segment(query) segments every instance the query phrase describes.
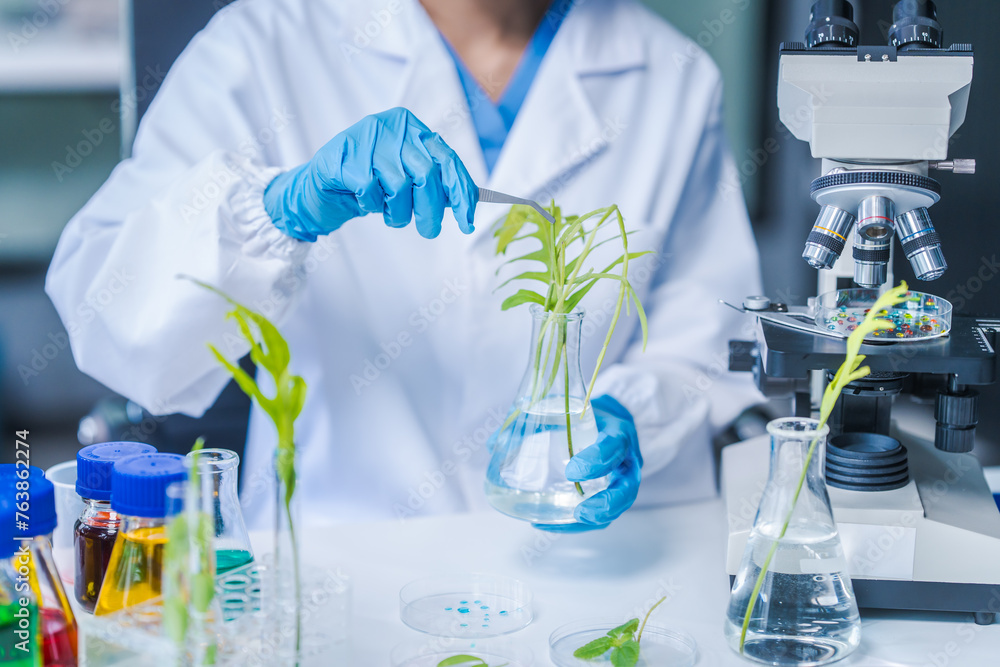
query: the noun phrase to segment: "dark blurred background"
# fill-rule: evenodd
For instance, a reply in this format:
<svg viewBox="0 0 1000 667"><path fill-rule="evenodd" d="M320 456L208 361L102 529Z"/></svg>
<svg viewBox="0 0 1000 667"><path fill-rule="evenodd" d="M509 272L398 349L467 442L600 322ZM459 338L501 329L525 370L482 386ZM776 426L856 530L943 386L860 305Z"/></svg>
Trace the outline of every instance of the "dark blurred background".
<svg viewBox="0 0 1000 667"><path fill-rule="evenodd" d="M150 441L165 450L186 451L196 434L208 432L214 445L240 449L245 433L245 400L230 387L210 422L150 417L76 370L63 328L43 290L45 271L63 225L99 186L129 148L136 123L170 64L188 40L226 0L103 0L84 0L46 5L33 0L0 0L0 26L8 37L0 48L0 275L0 415L4 461L12 457L12 431L29 429L33 463L42 467L73 457L80 440L111 438ZM808 146L778 129L776 101L778 43L802 40L812 0L645 0L651 6L711 53L723 71L727 87L726 122L761 252L767 294L792 303L802 303L816 291L816 273L800 259L802 245L818 210L807 193L820 165L809 156ZM976 67L968 118L951 145L950 156L979 160L976 176L937 175L944 189L943 200L932 209L951 270L936 283L916 285L943 297L963 285L1000 246L994 212L999 209L1000 135L989 119L1000 103L1000 57L992 30L1000 21L1000 2L941 0L937 3L947 42L973 43L976 51ZM992 465L1000 463L1000 409L1000 387L984 388L976 455ZM891 19L892 0L852 0L865 43L884 44ZM963 309L968 314L1000 315L1000 276L988 283ZM929 405L897 411L897 418L933 425ZM914 281L907 261L897 256L896 277ZM761 149L775 140L779 148L760 161ZM101 423L118 423L114 434L101 431Z"/></svg>

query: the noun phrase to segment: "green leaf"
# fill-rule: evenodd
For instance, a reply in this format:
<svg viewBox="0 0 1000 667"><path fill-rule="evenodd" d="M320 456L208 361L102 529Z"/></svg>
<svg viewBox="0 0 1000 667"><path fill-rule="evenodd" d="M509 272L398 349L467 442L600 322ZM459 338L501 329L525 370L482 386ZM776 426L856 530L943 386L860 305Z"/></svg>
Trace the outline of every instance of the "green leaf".
<svg viewBox="0 0 1000 667"><path fill-rule="evenodd" d="M469 655L457 655L444 659L438 663L438 667L450 667L456 665L468 665L484 667L488 667L487 663L481 658Z"/></svg>
<svg viewBox="0 0 1000 667"><path fill-rule="evenodd" d="M551 281L551 276L549 272L543 272L527 271L510 278L501 283L496 289L500 289L515 280L535 280L544 283L545 285L549 285Z"/></svg>
<svg viewBox="0 0 1000 667"><path fill-rule="evenodd" d="M521 289L518 292L504 300L501 306L501 310L505 311L509 309L525 303L535 303L544 306L546 302L545 298L533 291Z"/></svg>
<svg viewBox="0 0 1000 667"><path fill-rule="evenodd" d="M543 250L535 250L535 251L516 257L506 260L497 271L497 273L505 266L518 261L537 261L547 265L548 259L548 254Z"/></svg>
<svg viewBox="0 0 1000 667"><path fill-rule="evenodd" d="M573 654L574 657L582 659L591 659L599 657L603 655L609 650L614 648L614 640L609 636L604 636L596 639L577 649Z"/></svg>
<svg viewBox="0 0 1000 667"><path fill-rule="evenodd" d="M633 667L637 664L640 653L640 645L633 640L629 640L620 646L615 648L611 654L611 662L614 667Z"/></svg>
<svg viewBox="0 0 1000 667"><path fill-rule="evenodd" d="M617 638L627 634L632 635L637 631L639 623L639 618L633 618L627 622L611 630L607 633L609 637Z"/></svg>

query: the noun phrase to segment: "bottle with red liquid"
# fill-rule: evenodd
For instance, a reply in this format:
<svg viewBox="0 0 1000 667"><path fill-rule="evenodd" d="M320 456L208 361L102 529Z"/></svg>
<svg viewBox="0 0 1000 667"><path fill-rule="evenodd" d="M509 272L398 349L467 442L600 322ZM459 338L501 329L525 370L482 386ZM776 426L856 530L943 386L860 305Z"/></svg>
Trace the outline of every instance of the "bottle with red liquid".
<svg viewBox="0 0 1000 667"><path fill-rule="evenodd" d="M21 464L2 464L0 468L0 493L6 501L14 503L17 513L13 525L0 526L0 540L9 539L15 543L16 551L8 560L17 576L16 584L30 592L31 606L35 607L37 633L41 656L40 664L46 667L77 667L77 626L70 604L55 566L52 551L52 534L57 522L53 485L38 468Z"/></svg>
<svg viewBox="0 0 1000 667"><path fill-rule="evenodd" d="M120 526L120 516L111 509L111 484L114 462L127 456L156 452L155 448L146 444L130 442L110 442L85 447L78 452L76 492L83 500L85 508L75 525L74 534L75 568L74 591L77 600L85 611L93 614Z"/></svg>

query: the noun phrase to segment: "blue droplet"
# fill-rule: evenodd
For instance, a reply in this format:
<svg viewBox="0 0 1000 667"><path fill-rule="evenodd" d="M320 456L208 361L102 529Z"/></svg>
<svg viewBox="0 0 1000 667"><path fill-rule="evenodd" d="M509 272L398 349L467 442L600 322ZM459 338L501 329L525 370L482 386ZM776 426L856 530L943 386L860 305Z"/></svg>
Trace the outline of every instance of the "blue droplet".
<svg viewBox="0 0 1000 667"><path fill-rule="evenodd" d="M459 602L461 603L459 604L468 604L467 601L463 600Z"/></svg>
<svg viewBox="0 0 1000 667"><path fill-rule="evenodd" d="M474 603L477 604L481 604L481 601L479 600L475 600Z"/></svg>
<svg viewBox="0 0 1000 667"><path fill-rule="evenodd" d="M468 627L468 625L464 623L460 624L460 627Z"/></svg>
<svg viewBox="0 0 1000 667"><path fill-rule="evenodd" d="M451 607L447 607L446 606L445 611L451 611L454 609Z"/></svg>
<svg viewBox="0 0 1000 667"><path fill-rule="evenodd" d="M467 614L471 611L466 607L460 607L459 609L458 607L458 612L462 614Z"/></svg>
<svg viewBox="0 0 1000 667"><path fill-rule="evenodd" d="M503 616L504 616L508 614L509 613L505 610L502 610L498 613Z"/></svg>
<svg viewBox="0 0 1000 667"><path fill-rule="evenodd" d="M484 628L488 628L489 626L487 624L483 624L482 627Z"/></svg>
<svg viewBox="0 0 1000 667"><path fill-rule="evenodd" d="M485 610L489 609L489 607L485 605L484 605L480 607L481 610Z"/></svg>

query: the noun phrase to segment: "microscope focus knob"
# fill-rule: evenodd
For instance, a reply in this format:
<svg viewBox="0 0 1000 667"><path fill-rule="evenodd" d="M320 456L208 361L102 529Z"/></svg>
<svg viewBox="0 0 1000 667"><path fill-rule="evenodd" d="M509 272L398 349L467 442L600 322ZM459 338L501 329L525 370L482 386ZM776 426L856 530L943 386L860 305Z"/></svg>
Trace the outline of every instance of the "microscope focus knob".
<svg viewBox="0 0 1000 667"><path fill-rule="evenodd" d="M812 48L827 45L853 47L858 45L860 32L857 24L853 21L854 13L853 7L848 0L819 0L813 4L810 16L810 23L806 32L806 44L808 48Z"/></svg>
<svg viewBox="0 0 1000 667"><path fill-rule="evenodd" d="M944 37L943 26L937 21L937 11L933 0L901 0L895 6L893 12L893 23L888 32L890 44L901 49L910 48L942 48Z"/></svg>
<svg viewBox="0 0 1000 667"><path fill-rule="evenodd" d="M978 412L979 392L967 389L959 392L939 392L937 397L935 415L937 423L935 434L935 447L940 450L953 453L964 453L971 452L974 446L975 433L978 422Z"/></svg>

